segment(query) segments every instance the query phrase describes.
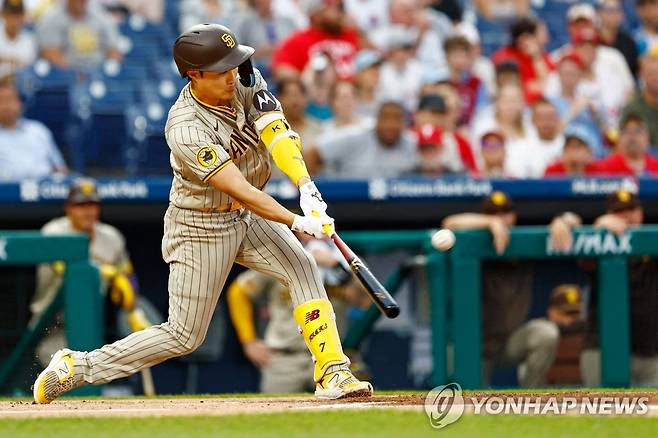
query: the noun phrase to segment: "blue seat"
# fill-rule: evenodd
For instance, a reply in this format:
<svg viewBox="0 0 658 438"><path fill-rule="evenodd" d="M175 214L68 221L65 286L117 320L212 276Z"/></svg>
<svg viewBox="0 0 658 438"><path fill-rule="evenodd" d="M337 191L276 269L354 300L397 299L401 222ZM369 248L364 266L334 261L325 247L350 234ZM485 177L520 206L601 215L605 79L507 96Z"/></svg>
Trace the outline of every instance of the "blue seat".
<svg viewBox="0 0 658 438"><path fill-rule="evenodd" d="M127 40L128 45L124 54L124 64L133 64L150 65L160 59L161 53L160 43L146 39L142 39L133 37Z"/></svg>
<svg viewBox="0 0 658 438"><path fill-rule="evenodd" d="M476 26L480 34L483 54L486 56L491 56L495 51L509 43L509 22L495 22L487 20L478 15L477 19Z"/></svg>
<svg viewBox="0 0 658 438"><path fill-rule="evenodd" d="M45 124L51 131L57 144L68 161L71 155L69 150L70 144L69 127L71 120L71 107L70 90L76 82L76 76L74 72L54 67L44 60L39 60L33 66L18 73L16 77L18 89L24 99L23 113L26 118L37 120Z"/></svg>
<svg viewBox="0 0 658 438"><path fill-rule="evenodd" d="M170 152L164 137L164 131L168 108L163 107L153 100L150 104L138 105L131 108L128 119L128 135L134 167L134 171L142 175L162 175L171 173L169 158Z"/></svg>
<svg viewBox="0 0 658 438"><path fill-rule="evenodd" d="M160 24L149 23L141 17L136 15L130 15L120 26L120 30L122 34L130 39L135 47L140 46L145 46L154 47L157 52L157 56L171 56L171 49L177 34L166 20Z"/></svg>
<svg viewBox="0 0 658 438"><path fill-rule="evenodd" d="M149 68L143 63L139 63L129 62L119 63L115 61L107 61L90 75L92 80L101 80L108 83L126 84L130 84L134 87L138 87L140 84L145 83L149 80Z"/></svg>
<svg viewBox="0 0 658 438"><path fill-rule="evenodd" d="M100 173L108 173L125 172L127 159L126 154L126 119L129 108L135 101L135 90L131 85L93 80L89 83L77 86L74 92L77 120L77 138L74 146L76 159L74 168L79 171L87 171L91 168Z"/></svg>

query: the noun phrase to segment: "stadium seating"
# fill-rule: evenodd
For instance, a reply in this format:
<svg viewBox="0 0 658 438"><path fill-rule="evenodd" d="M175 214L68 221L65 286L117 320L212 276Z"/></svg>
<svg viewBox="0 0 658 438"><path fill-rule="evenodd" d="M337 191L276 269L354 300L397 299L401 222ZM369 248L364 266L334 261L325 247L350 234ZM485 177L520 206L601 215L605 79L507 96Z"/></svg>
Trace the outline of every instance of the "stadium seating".
<svg viewBox="0 0 658 438"><path fill-rule="evenodd" d="M179 1L166 1L163 22L158 24L150 23L139 15L129 15L119 26L121 37L120 48L124 57L122 62L108 61L92 71L74 72L57 69L42 59L18 75L19 88L25 99L24 112L26 117L41 121L50 128L70 167L81 172L93 169L105 174L118 172L146 174L168 172L168 159L159 160L159 151L164 150L162 132L167 111L187 81L180 78L171 57L171 47L178 33ZM533 14L546 21L550 36L549 51L569 41L565 31L567 10L576 0L532 0ZM480 34L484 55L490 55L509 41L508 22L493 22L477 16L476 24ZM637 28L638 18L632 2L624 2L627 29ZM267 80L269 76L267 66L258 66ZM467 11L469 2L461 1ZM121 144L122 139L127 139L128 145Z"/></svg>

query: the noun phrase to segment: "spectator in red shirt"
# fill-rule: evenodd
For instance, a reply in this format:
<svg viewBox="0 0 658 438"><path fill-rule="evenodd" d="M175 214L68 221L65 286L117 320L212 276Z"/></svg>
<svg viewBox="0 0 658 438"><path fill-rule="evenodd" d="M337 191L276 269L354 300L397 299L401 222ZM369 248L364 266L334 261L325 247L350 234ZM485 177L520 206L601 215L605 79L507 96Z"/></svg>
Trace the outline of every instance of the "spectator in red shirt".
<svg viewBox="0 0 658 438"><path fill-rule="evenodd" d="M586 127L579 125L571 125L566 128L564 145L561 158L553 163L549 164L545 170L544 177L551 177L581 176L587 174L595 173L596 169L593 163L593 153L592 151L596 144L596 139Z"/></svg>
<svg viewBox="0 0 658 438"><path fill-rule="evenodd" d="M458 90L460 99L459 118L459 124L464 125L469 124L478 107L484 107L488 102L488 94L484 83L476 76L472 73L473 61L473 48L469 41L464 37L460 35L449 36L445 41L443 45L450 76L450 81Z"/></svg>
<svg viewBox="0 0 658 438"><path fill-rule="evenodd" d="M648 154L650 142L649 137L649 133L645 119L638 114L630 113L621 121L619 136L616 147L617 152L611 155L607 158L596 162L597 168L597 173L602 174L615 176L630 175L658 175L658 160Z"/></svg>
<svg viewBox="0 0 658 438"><path fill-rule="evenodd" d="M507 47L502 48L495 53L492 58L495 64L510 60L516 62L518 65L526 99L529 102L542 95L545 80L553 67L548 54L544 51L545 37L545 26L535 18L522 18L510 26L511 44Z"/></svg>
<svg viewBox="0 0 658 438"><path fill-rule="evenodd" d="M345 27L347 20L341 0L310 0L307 6L310 22L310 27L296 32L289 37L275 50L272 60L272 69L275 76L279 79L298 77L315 55L325 55L330 59L335 69L337 76L342 79L351 79L354 74L353 59L358 49L359 36L356 30Z"/></svg>

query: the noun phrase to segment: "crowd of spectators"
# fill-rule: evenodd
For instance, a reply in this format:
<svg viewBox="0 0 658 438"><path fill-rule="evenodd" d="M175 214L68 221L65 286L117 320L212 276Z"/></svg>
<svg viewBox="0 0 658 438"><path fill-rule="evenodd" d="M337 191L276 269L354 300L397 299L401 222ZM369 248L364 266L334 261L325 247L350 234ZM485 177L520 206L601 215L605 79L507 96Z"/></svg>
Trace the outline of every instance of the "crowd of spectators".
<svg viewBox="0 0 658 438"><path fill-rule="evenodd" d="M290 125L301 134L305 155L314 174L332 177L357 177L421 175L432 177L459 175L476 178L535 178L581 175L652 175L658 173L653 155L658 147L658 2L651 0L622 1L614 0L544 2L524 0L183 0L178 2L134 0L3 0L0 28L0 76L6 79L40 63L75 72L127 63L125 38L120 31L123 22L137 17L169 31L162 34L172 36L198 22L219 22L233 28L240 43L255 47L254 61L282 102ZM0 151L10 146L27 120L1 124ZM23 173L4 168L11 161L0 156L0 178L8 179ZM66 167L59 162L43 175ZM46 142L42 154L54 156ZM550 13L562 5L557 19Z"/></svg>

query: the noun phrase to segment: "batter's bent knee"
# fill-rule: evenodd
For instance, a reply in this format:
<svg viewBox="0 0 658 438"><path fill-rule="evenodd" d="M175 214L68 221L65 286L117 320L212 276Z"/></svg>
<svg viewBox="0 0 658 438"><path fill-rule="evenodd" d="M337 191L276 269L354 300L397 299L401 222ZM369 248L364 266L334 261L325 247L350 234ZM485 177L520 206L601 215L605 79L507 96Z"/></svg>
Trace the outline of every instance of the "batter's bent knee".
<svg viewBox="0 0 658 438"><path fill-rule="evenodd" d="M173 351L175 356L181 356L190 354L200 347L204 340L205 336L197 335L186 330L176 330L168 323L164 323L168 326L167 328L172 337L172 340L175 345Z"/></svg>

